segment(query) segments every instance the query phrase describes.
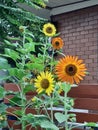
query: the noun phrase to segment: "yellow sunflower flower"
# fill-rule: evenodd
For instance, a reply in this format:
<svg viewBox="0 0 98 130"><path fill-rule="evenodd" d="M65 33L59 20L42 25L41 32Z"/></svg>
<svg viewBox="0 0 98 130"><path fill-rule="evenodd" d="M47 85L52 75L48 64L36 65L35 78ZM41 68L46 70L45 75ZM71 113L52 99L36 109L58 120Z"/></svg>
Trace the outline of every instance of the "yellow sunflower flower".
<svg viewBox="0 0 98 130"><path fill-rule="evenodd" d="M58 64L56 66L56 73L58 77L59 80L70 83L71 84L76 83L77 84L81 81L79 80L83 80L83 78L86 74L86 69L87 71L85 64L83 64L83 60L79 60L78 57L71 56L67 56L63 58L58 62Z"/></svg>
<svg viewBox="0 0 98 130"><path fill-rule="evenodd" d="M48 24L44 24L43 29L43 33L47 36L51 37L55 35L56 33L56 29L54 25L50 23L46 23Z"/></svg>
<svg viewBox="0 0 98 130"><path fill-rule="evenodd" d="M39 74L35 80L35 87L37 88L37 92L40 93L44 91L47 95L50 95L54 89L54 79L52 74L47 71L45 72L41 72L40 75Z"/></svg>
<svg viewBox="0 0 98 130"><path fill-rule="evenodd" d="M52 45L55 50L60 50L63 46L64 45L63 41L60 37L56 37L52 39Z"/></svg>

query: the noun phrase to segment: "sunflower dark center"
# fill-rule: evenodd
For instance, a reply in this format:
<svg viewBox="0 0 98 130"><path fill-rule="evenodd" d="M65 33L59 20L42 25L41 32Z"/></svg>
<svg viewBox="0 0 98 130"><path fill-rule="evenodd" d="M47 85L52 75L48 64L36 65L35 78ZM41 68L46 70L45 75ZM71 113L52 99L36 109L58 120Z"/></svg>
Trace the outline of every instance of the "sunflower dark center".
<svg viewBox="0 0 98 130"><path fill-rule="evenodd" d="M47 27L46 32L48 33L52 33L52 28L51 27Z"/></svg>
<svg viewBox="0 0 98 130"><path fill-rule="evenodd" d="M49 87L49 83L48 79L43 79L41 82L41 86L43 89L47 89Z"/></svg>
<svg viewBox="0 0 98 130"><path fill-rule="evenodd" d="M56 46L59 46L59 42L57 40L55 43Z"/></svg>
<svg viewBox="0 0 98 130"><path fill-rule="evenodd" d="M67 74L67 75L72 76L74 76L77 72L77 67L75 65L71 64L70 64L66 66L65 71Z"/></svg>

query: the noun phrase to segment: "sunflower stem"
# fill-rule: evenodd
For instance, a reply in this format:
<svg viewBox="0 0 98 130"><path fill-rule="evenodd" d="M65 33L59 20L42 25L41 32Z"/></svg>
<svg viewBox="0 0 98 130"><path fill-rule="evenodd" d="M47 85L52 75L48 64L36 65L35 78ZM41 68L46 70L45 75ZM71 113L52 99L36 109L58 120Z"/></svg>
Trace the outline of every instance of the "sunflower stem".
<svg viewBox="0 0 98 130"><path fill-rule="evenodd" d="M45 105L43 104L44 109L46 113L46 114L51 121L51 118L49 114Z"/></svg>
<svg viewBox="0 0 98 130"><path fill-rule="evenodd" d="M24 91L25 85L24 81L20 81L19 84L19 85L21 89L20 95L21 99L21 103L22 107L21 106L22 115L21 120L22 118L22 125L21 123L22 128L20 129L25 130L26 130L26 120L25 122L24 117L26 113L25 114L26 110L25 107L26 103L24 99L26 99L26 97ZM26 57L25 54L22 58L22 62L21 60L22 64L22 69L24 69ZM23 48L25 43L25 37L26 39L25 35L25 31L24 29L23 38Z"/></svg>
<svg viewBox="0 0 98 130"><path fill-rule="evenodd" d="M52 73L52 69L53 65L52 65L54 54L54 48L52 51L51 62L51 66L50 70Z"/></svg>
<svg viewBox="0 0 98 130"><path fill-rule="evenodd" d="M46 39L46 44L45 42L44 46L43 59L43 65L45 65L45 63L46 57L45 59L46 55L47 45L48 41L47 43L47 36Z"/></svg>
<svg viewBox="0 0 98 130"><path fill-rule="evenodd" d="M53 124L53 103L52 100L50 105L51 109L51 120Z"/></svg>
<svg viewBox="0 0 98 130"><path fill-rule="evenodd" d="M64 91L64 108L65 120L65 130L69 130L68 127L68 116L67 103L67 93L68 92Z"/></svg>

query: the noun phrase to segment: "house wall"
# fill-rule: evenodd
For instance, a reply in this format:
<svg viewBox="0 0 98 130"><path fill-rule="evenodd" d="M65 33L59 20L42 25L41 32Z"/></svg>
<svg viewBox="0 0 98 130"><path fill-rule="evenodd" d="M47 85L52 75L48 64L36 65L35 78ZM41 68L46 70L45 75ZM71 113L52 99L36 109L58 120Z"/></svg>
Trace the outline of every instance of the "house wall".
<svg viewBox="0 0 98 130"><path fill-rule="evenodd" d="M95 6L75 11L58 15L54 16L51 17L53 22L56 23L57 28L58 32L62 33L61 34L62 39L63 37L64 42L63 53L64 51L65 55L72 55L77 56L82 59L83 59L85 63L89 73L84 79L81 83L82 84L98 84L98 6Z"/></svg>

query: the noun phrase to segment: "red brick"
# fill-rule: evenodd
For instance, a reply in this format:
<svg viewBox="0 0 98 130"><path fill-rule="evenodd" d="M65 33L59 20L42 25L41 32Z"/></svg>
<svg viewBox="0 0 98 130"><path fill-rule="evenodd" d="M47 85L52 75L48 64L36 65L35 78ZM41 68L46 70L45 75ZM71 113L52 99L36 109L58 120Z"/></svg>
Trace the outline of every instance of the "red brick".
<svg viewBox="0 0 98 130"><path fill-rule="evenodd" d="M75 46L77 45L73 44L68 46L70 47L68 48L72 48L72 49L77 47Z"/></svg>
<svg viewBox="0 0 98 130"><path fill-rule="evenodd" d="M93 59L95 64L96 62L97 64L97 68L98 66L98 59L96 58Z"/></svg>
<svg viewBox="0 0 98 130"><path fill-rule="evenodd" d="M87 46L80 49L80 50L85 52L88 51L89 48Z"/></svg>
<svg viewBox="0 0 98 130"><path fill-rule="evenodd" d="M88 30L84 30L80 32L82 33L80 34L88 34Z"/></svg>
<svg viewBox="0 0 98 130"><path fill-rule="evenodd" d="M89 34L91 33L89 33L85 35L85 37L90 38L94 37L93 36L93 33Z"/></svg>
<svg viewBox="0 0 98 130"><path fill-rule="evenodd" d="M73 36L72 33L68 33L64 35L67 37L69 37Z"/></svg>
<svg viewBox="0 0 98 130"><path fill-rule="evenodd" d="M90 24L88 22L84 22L79 25L81 26L88 26Z"/></svg>
<svg viewBox="0 0 98 130"><path fill-rule="evenodd" d="M92 30L88 30L90 35L91 32L93 34L98 32L98 27Z"/></svg>
<svg viewBox="0 0 98 130"><path fill-rule="evenodd" d="M97 46L89 46L89 50L93 50L93 51L97 49Z"/></svg>
<svg viewBox="0 0 98 130"><path fill-rule="evenodd" d="M89 63L88 65L89 69L88 67L89 70L94 70L92 69L97 67L97 63L96 65L93 61L93 63Z"/></svg>
<svg viewBox="0 0 98 130"><path fill-rule="evenodd" d="M73 28L69 30L69 33L72 33L76 31L76 28Z"/></svg>
<svg viewBox="0 0 98 130"><path fill-rule="evenodd" d="M75 40L77 38L74 36L72 37L70 37L69 40Z"/></svg>
<svg viewBox="0 0 98 130"><path fill-rule="evenodd" d="M91 25L83 27L85 28L85 30L93 29L93 26L89 26Z"/></svg>
<svg viewBox="0 0 98 130"><path fill-rule="evenodd" d="M75 30L78 31L83 31L84 29L84 27L79 27Z"/></svg>
<svg viewBox="0 0 98 130"><path fill-rule="evenodd" d="M83 33L82 35L76 36L76 39L81 39L85 38L85 35Z"/></svg>
<svg viewBox="0 0 98 130"><path fill-rule="evenodd" d="M91 20L93 21L89 21L89 25L96 24L98 24L98 20Z"/></svg>
<svg viewBox="0 0 98 130"><path fill-rule="evenodd" d="M86 63L92 63L93 61L93 59L86 59Z"/></svg>
<svg viewBox="0 0 98 130"><path fill-rule="evenodd" d="M80 55L84 55L84 53L85 52L81 51L76 53L79 55L80 57Z"/></svg>
<svg viewBox="0 0 98 130"><path fill-rule="evenodd" d="M91 55L93 54L89 55L89 58L94 59L96 58L97 60L97 55Z"/></svg>
<svg viewBox="0 0 98 130"><path fill-rule="evenodd" d="M88 39L81 39L81 43L86 42L88 42Z"/></svg>
<svg viewBox="0 0 98 130"><path fill-rule="evenodd" d="M98 13L96 12L92 12L88 14L90 15L88 16L94 16L98 15Z"/></svg>
<svg viewBox="0 0 98 130"><path fill-rule="evenodd" d="M73 36L77 36L80 35L80 32L75 32L74 31Z"/></svg>
<svg viewBox="0 0 98 130"><path fill-rule="evenodd" d="M89 16L90 17L86 17L85 20L86 21L90 21L94 19L93 17Z"/></svg>
<svg viewBox="0 0 98 130"><path fill-rule="evenodd" d="M86 79L88 80L92 80L94 78L91 76L87 76Z"/></svg>

